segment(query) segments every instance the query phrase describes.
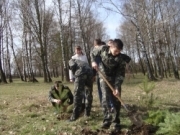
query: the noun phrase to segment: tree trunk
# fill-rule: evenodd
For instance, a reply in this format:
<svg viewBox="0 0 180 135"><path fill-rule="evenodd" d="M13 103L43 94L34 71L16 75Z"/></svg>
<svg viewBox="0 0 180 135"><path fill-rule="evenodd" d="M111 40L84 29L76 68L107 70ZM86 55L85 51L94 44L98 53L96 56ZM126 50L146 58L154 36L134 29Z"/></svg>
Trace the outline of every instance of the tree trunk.
<svg viewBox="0 0 180 135"><path fill-rule="evenodd" d="M7 25L6 30L6 41L7 55L7 61L8 69L9 73L8 71L9 78L9 82L12 83L13 82L12 77L11 70L10 59L9 46L8 32L7 26L8 27Z"/></svg>
<svg viewBox="0 0 180 135"><path fill-rule="evenodd" d="M145 59L144 60L145 63L147 68L148 78L151 80L156 80L152 72L152 70L150 64L149 59L147 55L146 47L145 47L141 32L139 27L137 23L136 25L137 21L135 24L131 19L132 24L136 27L137 38L139 42L137 43L140 43L141 47L142 48L143 48L142 52Z"/></svg>
<svg viewBox="0 0 180 135"><path fill-rule="evenodd" d="M145 13L144 12L145 19L145 23L147 30L147 34L150 44L151 47L153 47L153 52L155 57L154 61L154 72L156 77L157 77L157 70L156 66L158 66L157 62L156 61L157 57L158 57L156 52L156 48L154 46L153 39L150 32L149 22L148 17L148 13L145 7L146 7L145 5L145 1L143 4L143 9ZM147 51L145 48L145 45L143 48L144 48L144 52L142 53L146 53L144 55L146 59L146 62L145 62L147 66L149 74L148 72L149 75L148 75L152 81L153 79L154 81L155 77L153 75L153 68L150 67L153 67L153 66L150 65L150 62L148 58L147 54L146 50Z"/></svg>
<svg viewBox="0 0 180 135"><path fill-rule="evenodd" d="M136 41L137 51L138 55L141 68L142 70L142 72L145 76L145 71L142 60L140 56L140 51L139 42L136 34Z"/></svg>
<svg viewBox="0 0 180 135"><path fill-rule="evenodd" d="M11 40L11 44L10 45L13 53L14 59L17 67L19 78L20 76L21 81L24 81L24 79L19 65L15 54L14 45L13 37L11 28L9 25L10 36Z"/></svg>
<svg viewBox="0 0 180 135"><path fill-rule="evenodd" d="M66 65L65 58L64 44L63 39L63 33L64 35L63 31L62 16L62 11L61 4L62 6L61 1L62 0L57 0L58 2L59 17L59 24L60 28L59 26L60 30L60 41L61 45L62 57L63 69L65 72L65 74L62 75L65 75L66 82L67 81L70 81L66 79L68 79L68 77L66 73L68 71L65 70L68 70ZM62 81L64 81L64 76L62 76Z"/></svg>
<svg viewBox="0 0 180 135"><path fill-rule="evenodd" d="M58 67L56 65L55 72L56 77L59 77Z"/></svg>
<svg viewBox="0 0 180 135"><path fill-rule="evenodd" d="M35 77L33 70L33 68L32 61L33 63L32 54L32 42L34 41L32 37L32 35L33 34L29 33L29 40L30 38L28 46L29 45L28 47L29 49L29 54L28 61L29 65L28 63L29 67L30 75L30 80L33 82L38 82L36 78Z"/></svg>
<svg viewBox="0 0 180 135"><path fill-rule="evenodd" d="M62 62L61 65L61 79L63 82L64 78L64 68L62 67L64 67Z"/></svg>
<svg viewBox="0 0 180 135"><path fill-rule="evenodd" d="M6 77L2 67L2 57L1 56L3 55L2 48L3 46L2 45L3 41L2 43L3 34L2 25L1 23L0 30L0 70L1 78L1 82L6 83L7 83Z"/></svg>
<svg viewBox="0 0 180 135"><path fill-rule="evenodd" d="M44 46L45 45L47 44L43 43L43 34L45 34L41 32L43 32L42 19L43 18L40 13L39 4L38 0L33 1L35 2L35 6L37 17L38 27L38 31L37 35L40 46L41 54L41 59L43 67L44 78L44 82L48 82L49 79L48 78L47 68L46 61L46 57L45 55L47 54L45 49Z"/></svg>

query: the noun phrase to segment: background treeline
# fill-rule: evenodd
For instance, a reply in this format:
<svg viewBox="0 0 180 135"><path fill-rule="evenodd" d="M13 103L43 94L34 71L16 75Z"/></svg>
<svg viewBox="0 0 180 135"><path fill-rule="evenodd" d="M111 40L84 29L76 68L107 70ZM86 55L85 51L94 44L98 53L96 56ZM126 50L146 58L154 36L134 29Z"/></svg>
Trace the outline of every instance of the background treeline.
<svg viewBox="0 0 180 135"><path fill-rule="evenodd" d="M119 14L122 18L119 28L117 29L118 37L122 39L125 45L124 49L124 53L128 54L132 59L130 65L132 73L136 73L141 72L148 75L149 79L154 80L158 78L171 77L179 78L179 73L178 73L180 61L179 53L180 49L180 2L176 0L125 0L121 1L115 0L96 0L28 0L1 0L0 5L0 81L5 83L13 81L13 77L18 77L23 81L30 81L37 82L36 77L44 77L44 82L51 82L53 77L57 77L61 76L63 80L68 80L68 67L67 62L74 53L73 51L75 45L81 45L90 62L89 54L95 38L100 38L104 41L108 41L109 37L106 32L104 21L99 19L98 9L104 10L112 14L115 12Z"/></svg>

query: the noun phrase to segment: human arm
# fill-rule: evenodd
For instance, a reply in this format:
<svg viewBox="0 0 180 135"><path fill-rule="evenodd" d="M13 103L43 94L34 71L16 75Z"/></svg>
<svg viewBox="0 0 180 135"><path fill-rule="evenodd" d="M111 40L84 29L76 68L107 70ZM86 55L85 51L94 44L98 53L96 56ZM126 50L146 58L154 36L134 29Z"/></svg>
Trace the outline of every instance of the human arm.
<svg viewBox="0 0 180 135"><path fill-rule="evenodd" d="M99 46L101 47L95 47L92 49L90 54L92 67L97 70L98 69L98 65L96 61L96 57L99 56L100 58L101 51L103 47L104 46Z"/></svg>
<svg viewBox="0 0 180 135"><path fill-rule="evenodd" d="M50 91L49 90L49 94L48 98L50 102L52 102L60 104L61 102L61 100L59 99L57 99L53 96L52 91L52 87Z"/></svg>
<svg viewBox="0 0 180 135"><path fill-rule="evenodd" d="M122 59L127 63L128 63L132 60L131 59L128 55L124 54L121 53Z"/></svg>
<svg viewBox="0 0 180 135"><path fill-rule="evenodd" d="M122 58L119 62L118 66L116 70L115 77L115 85L114 83L115 87L115 90L120 90L122 84L125 76L125 67L126 65L124 60Z"/></svg>
<svg viewBox="0 0 180 135"><path fill-rule="evenodd" d="M74 80L74 76L71 70L69 70L69 76L70 82L73 82Z"/></svg>
<svg viewBox="0 0 180 135"><path fill-rule="evenodd" d="M77 68L77 64L75 59L70 59L68 63L69 63L69 70L71 70L73 75L74 75L77 69L75 68ZM70 79L71 79L71 78L70 77Z"/></svg>
<svg viewBox="0 0 180 135"><path fill-rule="evenodd" d="M130 73L129 64L131 60L131 59L128 55L124 54L121 54L121 55L123 59L126 63L126 72L129 73Z"/></svg>
<svg viewBox="0 0 180 135"><path fill-rule="evenodd" d="M82 60L83 61L89 63L86 55L83 55Z"/></svg>

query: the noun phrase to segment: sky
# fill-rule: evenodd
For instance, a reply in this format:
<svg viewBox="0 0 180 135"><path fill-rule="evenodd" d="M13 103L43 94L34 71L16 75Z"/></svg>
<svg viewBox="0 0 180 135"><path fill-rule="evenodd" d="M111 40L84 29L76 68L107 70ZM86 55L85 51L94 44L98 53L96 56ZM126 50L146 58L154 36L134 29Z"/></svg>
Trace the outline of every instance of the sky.
<svg viewBox="0 0 180 135"><path fill-rule="evenodd" d="M121 15L115 12L111 11L107 11L104 7L109 8L113 10L115 10L114 6L111 4L109 4L108 0L102 0L101 2L103 3L99 5L101 6L99 6L97 5L98 8L96 8L95 11L96 13L96 9L98 9L97 13L98 11L101 22L102 20L106 29L106 33L110 36L110 40L111 39L117 38L117 32L116 32L119 26L122 21L122 19L123 19ZM112 0L113 2L117 4L118 2L119 4L119 0ZM122 5L122 2L121 3Z"/></svg>
<svg viewBox="0 0 180 135"><path fill-rule="evenodd" d="M106 27L106 32L110 39L113 39L117 37L117 33L116 30L119 26L121 21L120 20L122 19L121 15L114 12L112 12L108 11L103 8L102 8L99 6L95 6L94 12L98 12L98 17L101 17L99 18L102 22L103 21L105 29ZM47 4L47 5L51 5L52 3L52 1L46 0ZM105 4L104 4L105 6L107 5ZM115 1L117 0L112 0ZM111 5L110 7L112 8ZM109 8L109 5L108 6Z"/></svg>
<svg viewBox="0 0 180 135"><path fill-rule="evenodd" d="M104 19L104 25L106 29L107 34L110 36L110 39L113 39L117 37L117 34L116 29L119 27L120 23L121 16L119 14L115 13L110 13L106 18L105 15L107 13L104 12L103 14L103 11L101 17L103 21Z"/></svg>

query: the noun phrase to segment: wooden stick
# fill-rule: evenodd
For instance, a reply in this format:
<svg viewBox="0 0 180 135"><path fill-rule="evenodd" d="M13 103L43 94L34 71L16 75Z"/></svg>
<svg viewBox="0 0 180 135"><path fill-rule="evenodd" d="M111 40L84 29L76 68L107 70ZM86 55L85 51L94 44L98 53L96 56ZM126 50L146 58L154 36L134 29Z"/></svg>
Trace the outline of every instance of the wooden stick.
<svg viewBox="0 0 180 135"><path fill-rule="evenodd" d="M99 69L97 70L98 72L102 77L104 81L105 81L112 91L114 94L115 91L111 84L110 84L101 71ZM117 99L118 97L118 99L121 103L127 112L130 112L127 108L123 101L122 100L119 96L116 96Z"/></svg>

